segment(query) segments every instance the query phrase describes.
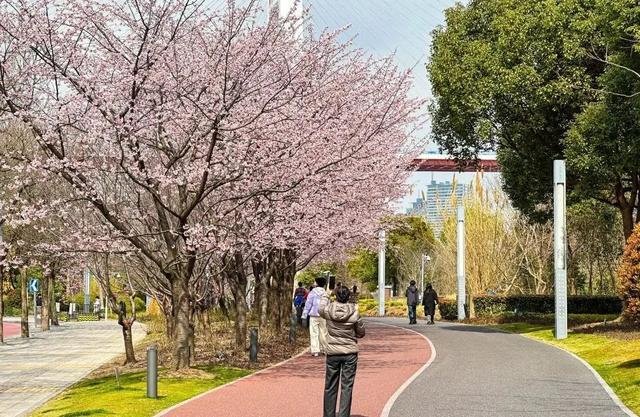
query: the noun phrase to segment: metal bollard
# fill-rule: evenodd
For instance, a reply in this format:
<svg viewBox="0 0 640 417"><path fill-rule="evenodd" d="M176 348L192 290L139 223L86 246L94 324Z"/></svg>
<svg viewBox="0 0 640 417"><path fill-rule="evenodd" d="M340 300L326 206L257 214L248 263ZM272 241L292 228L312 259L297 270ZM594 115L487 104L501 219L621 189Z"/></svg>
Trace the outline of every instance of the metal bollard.
<svg viewBox="0 0 640 417"><path fill-rule="evenodd" d="M258 350L258 329L256 328L251 328L250 331L250 361L253 362L257 362Z"/></svg>
<svg viewBox="0 0 640 417"><path fill-rule="evenodd" d="M294 344L296 340L297 322L297 316L295 313L291 315L290 322L289 343Z"/></svg>
<svg viewBox="0 0 640 417"><path fill-rule="evenodd" d="M157 398L157 383L158 379L157 358L157 348L155 345L151 345L147 350L147 398Z"/></svg>

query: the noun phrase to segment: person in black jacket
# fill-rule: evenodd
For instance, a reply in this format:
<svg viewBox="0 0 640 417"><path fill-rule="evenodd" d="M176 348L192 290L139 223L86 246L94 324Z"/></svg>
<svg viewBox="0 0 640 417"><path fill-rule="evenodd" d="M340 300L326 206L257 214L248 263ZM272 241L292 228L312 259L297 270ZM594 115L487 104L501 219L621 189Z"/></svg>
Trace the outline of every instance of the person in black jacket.
<svg viewBox="0 0 640 417"><path fill-rule="evenodd" d="M436 304L438 304L438 296L436 292L430 284L428 284L423 296L423 302L422 302L424 309L425 317L430 316L430 321L428 321L428 324L434 324L435 312Z"/></svg>
<svg viewBox="0 0 640 417"><path fill-rule="evenodd" d="M411 280L410 285L406 291L406 295L407 301L408 311L410 322L409 324L417 324L416 313L416 309L418 302L418 295L419 295L415 280Z"/></svg>

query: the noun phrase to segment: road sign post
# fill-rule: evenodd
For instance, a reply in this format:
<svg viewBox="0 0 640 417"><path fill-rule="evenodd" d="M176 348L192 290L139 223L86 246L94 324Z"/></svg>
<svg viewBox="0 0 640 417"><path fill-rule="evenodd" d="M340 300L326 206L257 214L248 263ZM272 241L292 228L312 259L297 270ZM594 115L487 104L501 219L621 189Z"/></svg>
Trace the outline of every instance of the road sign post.
<svg viewBox="0 0 640 417"><path fill-rule="evenodd" d="M33 294L33 303L34 323L34 327L38 327L37 318L38 317L37 310L37 295L40 289L40 280L36 278L30 278L28 284L28 289L29 293Z"/></svg>

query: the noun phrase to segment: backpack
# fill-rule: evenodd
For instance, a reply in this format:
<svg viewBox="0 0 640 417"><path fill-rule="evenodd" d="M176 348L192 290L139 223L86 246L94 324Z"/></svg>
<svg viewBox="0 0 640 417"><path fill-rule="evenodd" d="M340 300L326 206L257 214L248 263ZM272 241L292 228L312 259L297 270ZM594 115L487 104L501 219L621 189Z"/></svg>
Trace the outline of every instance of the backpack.
<svg viewBox="0 0 640 417"><path fill-rule="evenodd" d="M298 295L296 295L294 299L294 307L299 307L303 304L305 300L304 298L304 294Z"/></svg>

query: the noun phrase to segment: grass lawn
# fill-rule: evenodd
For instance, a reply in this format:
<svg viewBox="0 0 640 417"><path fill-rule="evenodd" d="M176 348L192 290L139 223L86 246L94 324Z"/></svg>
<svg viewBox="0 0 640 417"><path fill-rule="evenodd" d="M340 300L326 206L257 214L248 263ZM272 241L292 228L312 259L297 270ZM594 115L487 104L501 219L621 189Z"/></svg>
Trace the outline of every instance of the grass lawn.
<svg viewBox="0 0 640 417"><path fill-rule="evenodd" d="M68 389L33 413L32 416L50 417L111 416L144 417L154 415L162 410L213 388L229 382L251 373L247 370L223 367L199 367L200 372L193 372L193 376L170 377L165 370L161 370L158 385L158 399L146 399L146 375L143 371L120 375L120 387L117 383L115 376L97 378L81 381Z"/></svg>
<svg viewBox="0 0 640 417"><path fill-rule="evenodd" d="M495 327L556 345L576 354L590 364L601 376L613 390L625 405L635 412L640 414L640 339L620 339L597 334L571 333L567 339L560 341L554 340L552 326L523 323L498 324Z"/></svg>

